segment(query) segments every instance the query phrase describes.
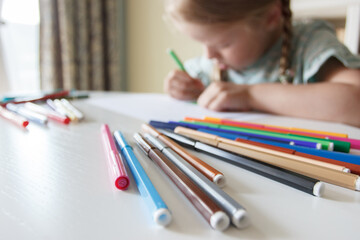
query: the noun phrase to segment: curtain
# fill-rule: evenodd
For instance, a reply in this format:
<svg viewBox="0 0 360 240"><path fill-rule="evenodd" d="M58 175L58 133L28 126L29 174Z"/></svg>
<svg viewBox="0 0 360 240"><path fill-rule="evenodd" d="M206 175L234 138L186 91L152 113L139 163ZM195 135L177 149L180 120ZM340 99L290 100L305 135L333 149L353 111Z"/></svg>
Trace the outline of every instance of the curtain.
<svg viewBox="0 0 360 240"><path fill-rule="evenodd" d="M0 29L0 93L3 93L8 91L9 89L9 84L5 67L3 43L2 41L2 37L3 31ZM0 13L1 13L3 4L3 0L0 0ZM0 19L0 28L1 28L4 23L3 24L2 19ZM1 14L0 15L1 17Z"/></svg>
<svg viewBox="0 0 360 240"><path fill-rule="evenodd" d="M39 0L40 16L40 74L42 90L65 89L92 90L124 90L124 71L123 65L124 51L122 47L124 39L122 21L123 16L122 12L123 5L121 0Z"/></svg>

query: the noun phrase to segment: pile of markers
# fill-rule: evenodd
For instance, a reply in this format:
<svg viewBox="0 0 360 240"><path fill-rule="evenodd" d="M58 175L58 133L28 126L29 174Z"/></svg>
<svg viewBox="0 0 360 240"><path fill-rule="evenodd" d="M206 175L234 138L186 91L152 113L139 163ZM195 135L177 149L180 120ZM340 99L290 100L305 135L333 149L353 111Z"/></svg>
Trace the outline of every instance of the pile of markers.
<svg viewBox="0 0 360 240"><path fill-rule="evenodd" d="M241 229L248 225L248 217L245 208L220 189L226 182L223 174L187 151L186 148L203 152L224 161L303 192L319 197L323 194L325 182L353 190L360 191L360 158L359 154L360 146L360 140L348 138L347 134L256 124L225 119L206 117L204 119L186 118L182 121L174 122L151 121L147 124L142 125L142 133L134 133L134 140L143 151L175 184L210 225L214 229L224 231L231 223L236 227ZM150 181L129 145L120 131L115 131L114 136L118 147L117 149L107 124L101 127L108 151L109 161L114 172L116 186L120 189L125 190L129 183L123 161L127 162L140 192L151 208L153 215L154 221L161 225L167 225L171 218L171 213ZM118 148L121 154L116 153Z"/></svg>
<svg viewBox="0 0 360 240"><path fill-rule="evenodd" d="M30 122L41 125L45 125L48 123L48 119L64 124L69 124L71 121L76 122L81 120L85 117L81 112L70 103L67 99L72 99L78 96L82 97L83 95L74 94L74 92L68 91L58 91L58 92L47 94L40 95L42 96L14 98L3 100L0 104L0 116L21 127L26 128ZM37 104L41 102L47 104Z"/></svg>
<svg viewBox="0 0 360 240"><path fill-rule="evenodd" d="M205 144L225 151L230 154L235 155L261 163L265 163L269 166L286 170L297 176L307 177L354 190L360 190L360 158L359 154L360 146L360 140L356 139L348 138L347 134L327 132L323 132L315 130L291 128L286 128L278 126L263 125L217 118L205 117L204 119L186 118L182 121L176 122L171 121L169 122L151 121L150 124L155 127L172 131L172 134L179 134L191 139L196 143ZM311 192L316 196L319 184L306 187L301 185L296 186L299 190ZM193 148L207 152L206 150L197 148L195 144ZM227 162L232 160L227 158Z"/></svg>
<svg viewBox="0 0 360 240"><path fill-rule="evenodd" d="M245 208L219 188L224 185L225 181L223 174L187 151L175 142L147 124L143 124L143 134L139 133L134 133L134 139L137 144L150 159L159 167L187 198L213 229L221 231L225 230L231 223L236 227L241 229L247 226L249 222ZM111 170L115 181L115 185L118 189L125 190L129 184L129 180L124 163L126 161L130 169L140 193L143 197L151 211L154 220L158 225L165 226L171 222L172 217L171 213L152 183L134 153L132 148L127 142L123 134L119 131L115 131L113 136L110 131L108 125L104 124L101 128L103 140ZM121 155L116 151L120 149ZM115 146L116 141L118 148Z"/></svg>

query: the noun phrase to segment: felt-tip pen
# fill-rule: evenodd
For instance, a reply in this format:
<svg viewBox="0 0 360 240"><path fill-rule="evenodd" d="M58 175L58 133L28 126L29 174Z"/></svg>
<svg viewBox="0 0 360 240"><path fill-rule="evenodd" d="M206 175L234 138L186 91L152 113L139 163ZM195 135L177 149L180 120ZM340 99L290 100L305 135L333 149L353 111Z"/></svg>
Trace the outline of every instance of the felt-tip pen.
<svg viewBox="0 0 360 240"><path fill-rule="evenodd" d="M168 225L171 222L172 216L167 206L157 191L137 158L134 153L131 146L127 142L123 134L119 131L115 131L114 136L119 148L126 160L134 178L138 189L141 195L146 202L153 216L153 220L159 225L164 226Z"/></svg>
<svg viewBox="0 0 360 240"><path fill-rule="evenodd" d="M169 49L167 49L168 54L171 56L178 66L182 71L186 71L183 64L174 51L175 50Z"/></svg>

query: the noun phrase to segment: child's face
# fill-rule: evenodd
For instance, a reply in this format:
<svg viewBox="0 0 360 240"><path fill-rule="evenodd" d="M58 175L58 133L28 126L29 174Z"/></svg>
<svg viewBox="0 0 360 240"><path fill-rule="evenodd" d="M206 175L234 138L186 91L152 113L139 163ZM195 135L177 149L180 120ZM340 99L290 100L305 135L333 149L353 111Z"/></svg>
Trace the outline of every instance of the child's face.
<svg viewBox="0 0 360 240"><path fill-rule="evenodd" d="M199 42L203 45L206 54L208 58L216 60L219 64L220 68L231 68L239 71L249 66L258 60L273 43L273 38L271 36L270 31L264 27L251 28L250 26L243 23L236 23L226 27L218 25L204 25L189 23L178 24L179 29L186 35Z"/></svg>

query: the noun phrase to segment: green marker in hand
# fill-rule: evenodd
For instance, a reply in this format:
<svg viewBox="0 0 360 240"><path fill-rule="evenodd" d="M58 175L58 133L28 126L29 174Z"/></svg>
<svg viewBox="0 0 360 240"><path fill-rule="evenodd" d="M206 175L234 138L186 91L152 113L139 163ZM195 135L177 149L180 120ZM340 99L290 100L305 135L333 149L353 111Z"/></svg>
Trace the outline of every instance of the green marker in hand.
<svg viewBox="0 0 360 240"><path fill-rule="evenodd" d="M181 70L186 72L186 71L181 61L176 54L172 49L167 49L167 51L169 54L174 60Z"/></svg>

